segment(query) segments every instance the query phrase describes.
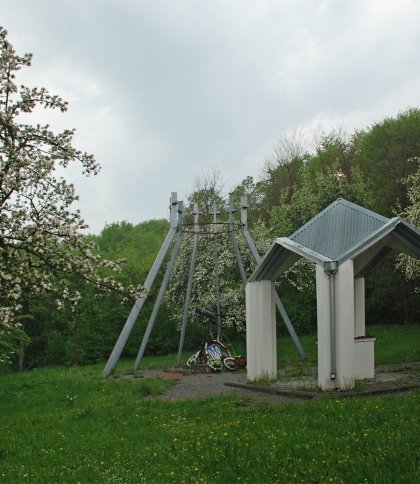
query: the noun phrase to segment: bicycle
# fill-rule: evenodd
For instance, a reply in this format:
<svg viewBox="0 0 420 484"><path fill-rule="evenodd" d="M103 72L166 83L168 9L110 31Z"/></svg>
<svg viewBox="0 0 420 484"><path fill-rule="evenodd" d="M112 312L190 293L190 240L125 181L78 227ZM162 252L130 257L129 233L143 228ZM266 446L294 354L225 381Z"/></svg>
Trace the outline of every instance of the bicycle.
<svg viewBox="0 0 420 484"><path fill-rule="evenodd" d="M190 368L195 364L206 365L212 372L219 372L223 370L223 367L230 371L234 371L240 368L246 368L246 359L241 356L233 356L226 344L220 341L221 337L219 331L219 326L217 322L217 314L202 308L198 308L197 312L203 316L207 317L207 327L209 330L211 339L203 344L201 348L188 359L186 365Z"/></svg>

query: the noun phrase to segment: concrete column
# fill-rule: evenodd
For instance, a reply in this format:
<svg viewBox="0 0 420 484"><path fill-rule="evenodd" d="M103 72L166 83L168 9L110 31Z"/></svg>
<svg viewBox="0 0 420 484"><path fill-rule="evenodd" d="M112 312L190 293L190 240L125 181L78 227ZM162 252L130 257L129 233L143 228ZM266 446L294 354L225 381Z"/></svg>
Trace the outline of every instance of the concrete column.
<svg viewBox="0 0 420 484"><path fill-rule="evenodd" d="M331 379L332 367L331 361L332 359L331 333L330 318L330 286L329 277L322 266L316 264L316 283L317 305L317 330L318 352L318 384L321 390L328 390L336 388L336 381Z"/></svg>
<svg viewBox="0 0 420 484"><path fill-rule="evenodd" d="M355 315L355 319L354 336L356 337L365 336L365 282L364 278L355 278L354 283L354 299L355 309L354 307Z"/></svg>
<svg viewBox="0 0 420 484"><path fill-rule="evenodd" d="M274 285L272 281L266 280L261 281L251 282L246 285L246 330L247 352L247 376L248 380L254 380L265 377L272 378L277 378L277 359L276 336L275 295Z"/></svg>
<svg viewBox="0 0 420 484"><path fill-rule="evenodd" d="M344 390L354 388L354 376L353 365L355 314L355 299L353 260L348 260L340 265L337 273L335 277L335 303L336 325L336 376L337 388Z"/></svg>
<svg viewBox="0 0 420 484"><path fill-rule="evenodd" d="M317 305L318 358L318 384L323 391L338 388L343 390L354 387L354 381L353 362L355 314L353 262L349 260L340 265L336 274L332 276L327 274L322 266L316 265ZM333 293L333 301L331 298Z"/></svg>

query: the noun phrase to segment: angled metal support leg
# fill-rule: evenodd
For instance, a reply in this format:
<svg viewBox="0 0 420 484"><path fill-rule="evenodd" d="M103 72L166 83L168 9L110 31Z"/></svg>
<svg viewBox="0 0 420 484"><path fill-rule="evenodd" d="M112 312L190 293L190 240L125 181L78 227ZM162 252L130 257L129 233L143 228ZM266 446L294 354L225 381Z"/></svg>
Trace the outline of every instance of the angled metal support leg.
<svg viewBox="0 0 420 484"><path fill-rule="evenodd" d="M244 286L245 286L247 282L247 278L240 253L235 234L234 229L234 214L236 210L233 207L233 203L231 200L229 203L229 234L231 241L236 260L241 276Z"/></svg>
<svg viewBox="0 0 420 484"><path fill-rule="evenodd" d="M260 264L262 258L261 257L249 232L247 228L247 209L248 205L247 202L246 197L241 197L241 217L242 231L243 235L252 254L257 264ZM276 290L275 299L275 303L279 312L292 339L299 354L303 360L306 359L306 355L298 337L289 318L285 309Z"/></svg>
<svg viewBox="0 0 420 484"><path fill-rule="evenodd" d="M183 316L179 346L177 363L178 367L181 363L182 354L185 338L186 326L188 317L188 313L191 296L193 280L194 275L197 256L199 237L199 216L201 212L199 212L197 202L194 205L194 213L195 231L193 247L191 258L189 276L187 286L186 298L185 299Z"/></svg>
<svg viewBox="0 0 420 484"><path fill-rule="evenodd" d="M180 214L180 225L179 223L180 230L178 238L175 243L175 246L170 259L162 282L159 291L157 298L144 335L134 366L135 371L138 369L142 359L152 330L161 304L170 279L171 274L180 248L184 237L184 232L181 228L182 224L183 204L182 202L178 202L178 210Z"/></svg>
<svg viewBox="0 0 420 484"><path fill-rule="evenodd" d="M147 293L146 295L137 299L130 313L108 360L102 374L103 377L108 377L115 367L119 359L134 325L147 297ZM174 191L171 195L170 212L170 219L171 227L163 243L155 260L143 286L148 291L150 290L153 283L177 231L177 204L178 206L177 195Z"/></svg>
<svg viewBox="0 0 420 484"><path fill-rule="evenodd" d="M285 309L277 292L275 294L275 303L278 309L288 331L302 360L306 360L306 355L298 337L294 329Z"/></svg>

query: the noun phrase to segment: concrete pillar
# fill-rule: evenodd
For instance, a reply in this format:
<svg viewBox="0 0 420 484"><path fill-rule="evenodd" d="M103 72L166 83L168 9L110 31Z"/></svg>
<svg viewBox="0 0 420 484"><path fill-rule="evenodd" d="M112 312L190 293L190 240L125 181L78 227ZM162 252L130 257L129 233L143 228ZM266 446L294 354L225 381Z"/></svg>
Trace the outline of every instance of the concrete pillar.
<svg viewBox="0 0 420 484"><path fill-rule="evenodd" d="M344 390L354 388L354 376L353 363L355 315L354 281L353 260L348 260L339 266L339 269L335 277L335 303L336 325L336 376L337 388Z"/></svg>
<svg viewBox="0 0 420 484"><path fill-rule="evenodd" d="M248 380L255 380L261 378L277 378L277 372L276 323L275 304L275 293L273 281L264 280L262 281L251 282L246 285L246 331L247 353L247 376Z"/></svg>
<svg viewBox="0 0 420 484"><path fill-rule="evenodd" d="M355 278L354 283L354 289L355 319L354 336L356 337L365 336L365 282L364 278Z"/></svg>
<svg viewBox="0 0 420 484"><path fill-rule="evenodd" d="M323 391L337 388L344 390L354 387L353 362L354 330L354 316L355 312L353 262L349 260L340 265L336 274L332 276L327 274L322 266L316 265L317 305L318 357L318 384ZM331 298L333 292L333 301Z"/></svg>

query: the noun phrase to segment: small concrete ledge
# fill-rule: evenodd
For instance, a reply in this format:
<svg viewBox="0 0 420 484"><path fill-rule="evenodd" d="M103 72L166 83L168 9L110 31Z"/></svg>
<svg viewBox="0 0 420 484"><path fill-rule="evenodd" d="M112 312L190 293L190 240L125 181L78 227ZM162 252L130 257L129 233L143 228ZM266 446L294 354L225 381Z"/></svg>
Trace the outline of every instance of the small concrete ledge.
<svg viewBox="0 0 420 484"><path fill-rule="evenodd" d="M296 389L276 388L265 386L249 384L244 384L231 382L227 382L223 385L231 387L239 388L251 391L266 393L273 395L286 396L292 398L296 398L304 400L334 398L347 398L377 396L394 393L406 392L420 387L420 383L407 384L390 387L378 388L374 388L363 390L353 390L321 392L300 390Z"/></svg>
<svg viewBox="0 0 420 484"><path fill-rule="evenodd" d="M353 369L354 375L355 380L371 379L374 378L375 371L374 370L374 344L377 338L371 337L365 337L358 337L354 339L353 365Z"/></svg>

